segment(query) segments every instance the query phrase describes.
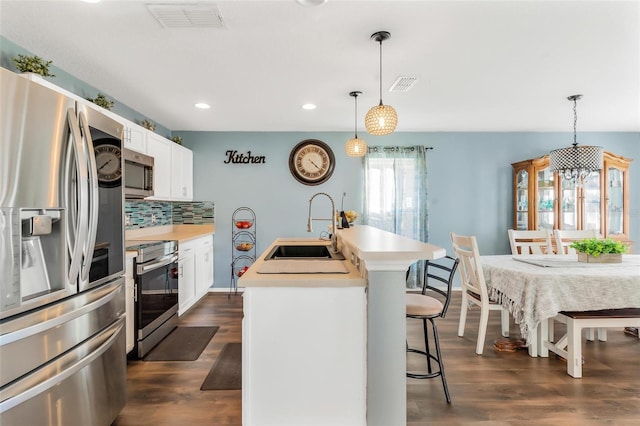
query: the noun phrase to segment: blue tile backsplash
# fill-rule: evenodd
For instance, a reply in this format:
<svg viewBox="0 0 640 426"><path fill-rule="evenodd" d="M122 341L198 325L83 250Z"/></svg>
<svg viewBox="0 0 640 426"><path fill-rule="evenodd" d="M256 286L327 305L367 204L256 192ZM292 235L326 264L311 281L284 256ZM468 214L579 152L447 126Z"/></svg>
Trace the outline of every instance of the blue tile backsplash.
<svg viewBox="0 0 640 426"><path fill-rule="evenodd" d="M176 224L209 224L214 223L214 203L209 201L199 202L166 202L160 201L126 200L125 205L126 230Z"/></svg>

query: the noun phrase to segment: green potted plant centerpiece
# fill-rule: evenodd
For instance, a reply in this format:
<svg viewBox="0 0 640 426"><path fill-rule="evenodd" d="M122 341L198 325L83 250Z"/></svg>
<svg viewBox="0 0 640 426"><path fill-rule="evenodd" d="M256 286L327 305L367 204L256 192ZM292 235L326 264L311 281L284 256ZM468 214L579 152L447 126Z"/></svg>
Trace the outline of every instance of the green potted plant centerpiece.
<svg viewBox="0 0 640 426"><path fill-rule="evenodd" d="M100 93L99 92L95 98L85 98L89 101L105 109L109 110L115 105L114 101L107 98L104 94Z"/></svg>
<svg viewBox="0 0 640 426"><path fill-rule="evenodd" d="M22 73L32 73L37 74L43 77L55 77L55 75L49 72L49 67L52 63L52 61L47 61L35 55L31 56L19 54L13 60L16 65L17 69Z"/></svg>
<svg viewBox="0 0 640 426"><path fill-rule="evenodd" d="M619 241L616 241L609 238L601 239L593 238L573 242L569 247L576 249L578 256L578 261L590 263L622 263L622 253L626 252L626 246Z"/></svg>

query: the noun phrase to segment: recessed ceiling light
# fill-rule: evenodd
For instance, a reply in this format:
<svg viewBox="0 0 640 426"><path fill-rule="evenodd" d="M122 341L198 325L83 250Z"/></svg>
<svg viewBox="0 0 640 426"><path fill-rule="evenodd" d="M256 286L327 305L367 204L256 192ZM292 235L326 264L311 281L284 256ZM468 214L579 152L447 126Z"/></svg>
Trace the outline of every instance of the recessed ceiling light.
<svg viewBox="0 0 640 426"><path fill-rule="evenodd" d="M306 110L313 110L317 108L318 107L314 104L310 103L307 103L302 105L302 108Z"/></svg>
<svg viewBox="0 0 640 426"><path fill-rule="evenodd" d="M195 106L196 108L203 109L209 109L210 107L210 105L206 103L196 103Z"/></svg>
<svg viewBox="0 0 640 426"><path fill-rule="evenodd" d="M83 0L84 2L91 3L97 3L101 1L102 0Z"/></svg>
<svg viewBox="0 0 640 426"><path fill-rule="evenodd" d="M303 6L318 6L323 4L328 0L296 0L297 3Z"/></svg>

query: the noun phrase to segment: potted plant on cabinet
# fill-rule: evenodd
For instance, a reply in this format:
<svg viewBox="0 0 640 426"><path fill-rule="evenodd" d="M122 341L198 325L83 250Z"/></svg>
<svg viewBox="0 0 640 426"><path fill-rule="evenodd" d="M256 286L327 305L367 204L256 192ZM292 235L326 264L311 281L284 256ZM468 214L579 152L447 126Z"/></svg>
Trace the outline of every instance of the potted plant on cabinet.
<svg viewBox="0 0 640 426"><path fill-rule="evenodd" d="M578 261L590 263L622 263L622 253L626 252L626 247L620 241L616 241L609 238L601 239L593 238L573 242L569 247L576 249L578 256Z"/></svg>
<svg viewBox="0 0 640 426"><path fill-rule="evenodd" d="M115 104L115 102L107 98L104 94L100 93L98 93L98 95L94 98L85 98L89 101L107 110L110 110Z"/></svg>
<svg viewBox="0 0 640 426"><path fill-rule="evenodd" d="M23 73L30 73L37 74L43 77L55 77L55 75L49 72L49 67L52 63L52 61L47 61L35 55L31 56L19 54L13 60L18 70Z"/></svg>

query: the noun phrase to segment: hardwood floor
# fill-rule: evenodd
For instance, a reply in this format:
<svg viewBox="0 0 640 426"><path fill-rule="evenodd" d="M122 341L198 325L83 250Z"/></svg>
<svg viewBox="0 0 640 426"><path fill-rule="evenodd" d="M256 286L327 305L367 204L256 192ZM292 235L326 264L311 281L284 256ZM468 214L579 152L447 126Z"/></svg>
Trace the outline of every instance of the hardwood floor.
<svg viewBox="0 0 640 426"><path fill-rule="evenodd" d="M609 329L607 342L589 342L583 346L584 363L582 379L574 379L567 375L565 362L553 356L546 358L530 358L524 349L512 353L498 352L493 349L493 340L500 337L499 313L491 313L483 356L474 355L479 312L476 308L469 313L464 338L456 337L460 306L460 295L455 294L446 319L438 322L446 375L453 403L447 405L439 378L427 380L407 379L407 425L413 425L581 425L636 425L640 416L640 340L615 329ZM114 424L118 426L169 425L241 425L241 391L200 391L200 386L224 344L241 341L242 298L239 294L228 299L225 293L210 293L180 319L180 325L219 325L220 329L196 362L158 362L128 361L127 404ZM421 323L417 320L408 320L408 342L421 342ZM415 369L422 360L411 354L407 362ZM511 323L512 336L519 336L517 325Z"/></svg>

